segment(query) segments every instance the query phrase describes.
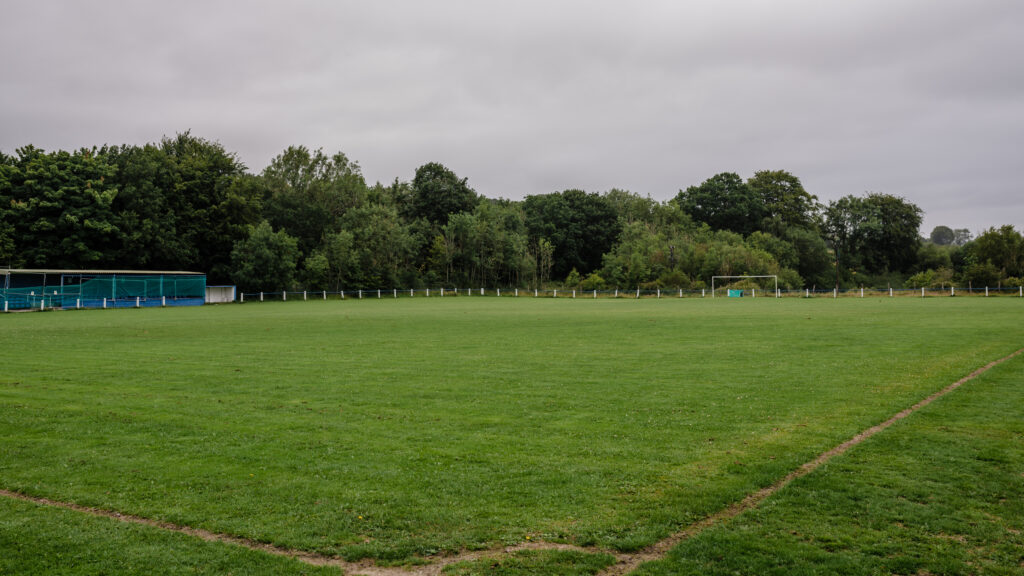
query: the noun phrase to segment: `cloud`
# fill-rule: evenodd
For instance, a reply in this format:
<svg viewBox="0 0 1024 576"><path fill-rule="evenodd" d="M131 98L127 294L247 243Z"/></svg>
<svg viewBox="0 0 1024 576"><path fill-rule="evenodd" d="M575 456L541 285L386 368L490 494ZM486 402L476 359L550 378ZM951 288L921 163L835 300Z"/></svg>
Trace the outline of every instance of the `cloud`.
<svg viewBox="0 0 1024 576"><path fill-rule="evenodd" d="M904 196L926 210L925 232L937 224L978 229L1008 222L1024 229L1024 211L1018 198L1015 149L1024 135L1024 44L1018 32L1024 21L1024 4L1012 1L813 2L737 0L685 2L521 2L500 4L447 0L439 2L187 2L156 4L123 1L88 4L66 1L12 4L0 26L4 88L0 93L0 149L8 152L29 142L45 148L71 148L106 143L142 143L185 130L221 142L257 171L289 144L340 150L359 162L370 180L410 179L416 167L431 160L447 164L484 195L514 198L572 187L601 191L617 186L663 199L720 171L750 175L758 169L788 169L824 201L871 190Z"/></svg>

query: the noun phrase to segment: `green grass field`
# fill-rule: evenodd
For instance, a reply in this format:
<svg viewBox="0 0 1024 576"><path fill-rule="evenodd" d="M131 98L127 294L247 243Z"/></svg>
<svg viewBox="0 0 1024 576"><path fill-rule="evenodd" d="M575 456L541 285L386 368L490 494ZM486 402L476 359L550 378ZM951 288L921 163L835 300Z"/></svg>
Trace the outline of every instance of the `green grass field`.
<svg viewBox="0 0 1024 576"><path fill-rule="evenodd" d="M246 304L218 307L16 314L0 316L0 489L155 519L317 553L389 563L417 563L419 557L540 540L626 551L640 549L778 479L813 457L989 362L1024 347L1024 304L1018 299L561 300L522 298L415 298ZM154 564L164 573L328 573L288 559L0 497L0 573L130 573ZM948 455L941 442L899 440L896 428L788 488L757 510L707 534L749 556L743 534L778 535L779 547L761 551L767 559L792 549L791 567L819 554L837 554L799 522L826 526L885 500L879 484L914 495L935 483L910 461ZM1020 358L986 381L994 397L1016 402L1016 420L999 419L968 401L958 410L952 399L897 431L927 435L935 426L987 426L1017 450L996 447L1001 464L964 474L1017 474L1000 485L1021 495ZM501 561L452 566L451 574L592 574L609 562L607 555L531 551ZM708 571L762 573L764 564L723 563L697 554L703 534L647 570L660 574ZM839 479L857 478L863 489L843 485L849 496L864 502L830 504L821 521L800 493L825 491L842 465ZM964 560L940 552L922 568L936 574ZM903 466L865 475L855 457ZM1012 574L1020 565L997 555L990 565ZM1020 507L1007 513L1006 527L1021 530ZM902 564L877 563L859 573L901 570Z"/></svg>

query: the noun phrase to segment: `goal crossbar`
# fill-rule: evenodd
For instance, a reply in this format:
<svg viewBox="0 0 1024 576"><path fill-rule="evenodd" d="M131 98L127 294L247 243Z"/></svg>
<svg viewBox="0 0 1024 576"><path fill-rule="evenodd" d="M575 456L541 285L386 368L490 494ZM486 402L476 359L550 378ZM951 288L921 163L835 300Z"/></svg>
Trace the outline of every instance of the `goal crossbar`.
<svg viewBox="0 0 1024 576"><path fill-rule="evenodd" d="M778 295L778 282L777 275L721 275L717 276L712 276L712 298L715 298L715 283L716 279L735 279L766 278L773 278L775 285L775 294Z"/></svg>

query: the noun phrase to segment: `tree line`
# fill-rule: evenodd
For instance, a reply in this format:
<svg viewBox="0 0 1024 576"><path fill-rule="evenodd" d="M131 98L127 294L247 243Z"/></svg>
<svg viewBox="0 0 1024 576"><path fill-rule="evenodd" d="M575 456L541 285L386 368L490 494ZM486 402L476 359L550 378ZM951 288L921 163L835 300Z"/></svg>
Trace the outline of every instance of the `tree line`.
<svg viewBox="0 0 1024 576"><path fill-rule="evenodd" d="M186 133L156 143L49 152L27 145L11 155L0 153L0 265L16 268L112 268L204 271L212 283L235 283L245 290L322 289L329 290L390 287L539 287L696 289L707 286L714 275L778 275L780 287L927 287L1019 285L1024 274L1024 237L1010 225L988 229L975 238L966 230L938 226L927 239L920 236L922 209L902 198L882 193L848 196L823 204L805 189L797 176L783 170L762 170L745 179L734 173L719 173L663 202L617 188L600 194L576 189L527 196L521 202L480 196L463 177L437 162L418 167L412 180L368 185L357 163L341 153L330 155L301 146L287 148L259 174L249 173L237 157L219 144Z"/></svg>

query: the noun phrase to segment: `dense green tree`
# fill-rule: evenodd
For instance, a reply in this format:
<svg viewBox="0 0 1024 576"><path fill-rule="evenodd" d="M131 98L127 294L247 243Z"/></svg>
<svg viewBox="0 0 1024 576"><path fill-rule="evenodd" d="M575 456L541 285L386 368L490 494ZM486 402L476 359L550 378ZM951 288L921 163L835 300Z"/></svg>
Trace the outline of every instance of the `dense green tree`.
<svg viewBox="0 0 1024 576"><path fill-rule="evenodd" d="M275 232L266 220L251 228L248 238L238 241L231 252L232 271L231 276L234 282L244 290L255 290L267 292L278 292L288 289L292 284L295 277L299 254L297 240L282 230Z"/></svg>
<svg viewBox="0 0 1024 576"><path fill-rule="evenodd" d="M292 146L274 158L262 174L265 184L264 217L276 228L285 230L299 241L299 248L305 254L309 254L318 247L327 235L336 232L343 216L350 210L361 206L367 201L367 187L358 164L350 160L341 152L328 157L322 150L311 151L303 146Z"/></svg>
<svg viewBox="0 0 1024 576"><path fill-rule="evenodd" d="M602 256L612 248L621 228L617 213L611 203L603 196L578 190L567 190L559 193L527 196L523 203L526 227L533 243L542 238L550 242L554 250L551 272L553 278L564 278L573 267L585 274L600 268Z"/></svg>
<svg viewBox="0 0 1024 576"><path fill-rule="evenodd" d="M417 168L412 185L412 208L409 212L410 219L423 218L437 228L448 222L449 215L464 212L471 212L479 200L475 191L469 187L466 178L461 178L440 163L431 162Z"/></svg>
<svg viewBox="0 0 1024 576"><path fill-rule="evenodd" d="M778 186L768 186L768 176L762 174L760 181L763 189L756 191L734 173L728 172L718 174L706 180L698 186L691 186L680 192L675 198L676 204L696 221L705 223L715 230L727 230L746 235L758 230L764 217L768 214L764 195L768 189L774 191Z"/></svg>
<svg viewBox="0 0 1024 576"><path fill-rule="evenodd" d="M978 263L991 263L999 273L999 278L1024 275L1024 237L1011 225L1005 225L999 228L990 228L978 236L973 242L971 246L972 251Z"/></svg>
<svg viewBox="0 0 1024 576"><path fill-rule="evenodd" d="M799 178L784 170L766 170L757 172L747 181L747 185L761 206L763 217L760 229L782 237L788 228L814 228L819 207L816 196L812 195L805 190Z"/></svg>
<svg viewBox="0 0 1024 576"><path fill-rule="evenodd" d="M874 274L878 274L911 269L916 262L919 243L918 233L921 221L921 209L901 198L887 194L871 193L864 197L846 196L830 203L826 209L824 226L827 237L835 252L837 266L840 272L852 272L858 269Z"/></svg>
<svg viewBox="0 0 1024 576"><path fill-rule="evenodd" d="M933 228L929 238L932 243L941 246L951 245L955 239L955 232L949 227L940 225Z"/></svg>
<svg viewBox="0 0 1024 576"><path fill-rule="evenodd" d="M6 253L8 261L26 266L44 268L80 268L101 266L109 262L120 241L121 232L110 208L118 191L110 181L115 169L93 150L83 149L73 153L62 151L48 153L28 145L18 150L16 158L3 160L0 182L0 251Z"/></svg>

